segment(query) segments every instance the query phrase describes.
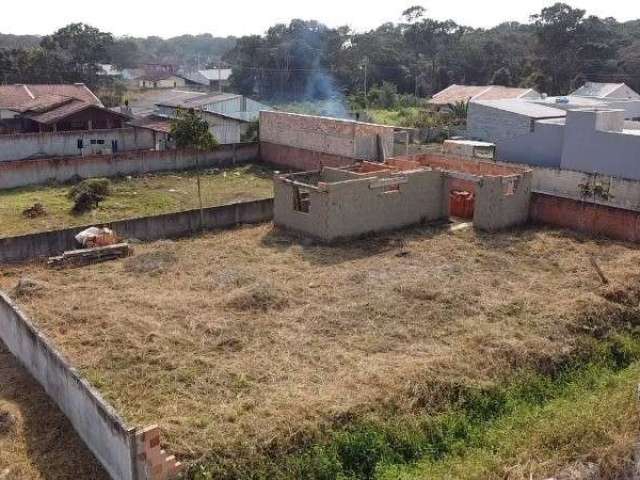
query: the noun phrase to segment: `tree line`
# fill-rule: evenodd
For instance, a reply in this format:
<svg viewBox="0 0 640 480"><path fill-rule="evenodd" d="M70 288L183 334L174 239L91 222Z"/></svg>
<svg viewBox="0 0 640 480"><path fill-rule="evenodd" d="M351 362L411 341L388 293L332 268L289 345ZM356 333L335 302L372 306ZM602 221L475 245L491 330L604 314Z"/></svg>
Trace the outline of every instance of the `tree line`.
<svg viewBox="0 0 640 480"><path fill-rule="evenodd" d="M110 81L99 75L101 71L100 64L111 64L118 68L132 68L144 63L166 63L180 65L186 67L206 67L220 62L222 56L235 46L236 39L232 37L215 37L210 34L195 35L184 35L164 40L159 37L136 38L132 37L114 37L112 34L82 23L72 23L47 36L0 34L0 83L34 83L83 82L93 87L103 86Z"/></svg>
<svg viewBox="0 0 640 480"><path fill-rule="evenodd" d="M386 23L373 30L362 33L353 32L347 27L329 28L317 22L297 20L272 27L262 36L249 36L238 39L237 44L224 58L234 66L233 85L238 91L248 94L255 93L268 98L314 98L331 96L337 93L362 94L367 87L393 84L400 93L428 96L453 83L466 84L496 84L510 86L532 87L549 94L565 94L587 80L624 82L640 90L640 20L621 23L612 18L587 17L585 10L558 3L530 16L529 23L504 23L490 29L473 28L457 24L453 20L440 21L428 17L425 9L418 6L405 10L400 23Z"/></svg>
<svg viewBox="0 0 640 480"><path fill-rule="evenodd" d="M292 101L326 99L347 95L357 98L373 92L388 92L422 97L431 95L452 83L467 84L493 84L528 87L553 95L565 94L588 80L597 81L624 82L640 91L640 20L626 22L586 15L586 11L558 3L532 15L528 23L507 22L490 29L475 28L430 18L424 8L418 6L405 10L399 23L386 23L367 32L355 32L347 26L332 28L315 21L294 20L287 24L275 24L263 35L251 35L238 38L217 38L210 35L186 35L167 40L157 37L139 38L127 37L119 38L85 24L71 24L46 37L0 35L0 83L24 83L83 82L95 87L105 80L99 74L99 63L111 63L121 67L132 67L142 63L173 63L184 66L194 65L209 66L222 60L233 68L232 87L236 92L272 100Z"/></svg>

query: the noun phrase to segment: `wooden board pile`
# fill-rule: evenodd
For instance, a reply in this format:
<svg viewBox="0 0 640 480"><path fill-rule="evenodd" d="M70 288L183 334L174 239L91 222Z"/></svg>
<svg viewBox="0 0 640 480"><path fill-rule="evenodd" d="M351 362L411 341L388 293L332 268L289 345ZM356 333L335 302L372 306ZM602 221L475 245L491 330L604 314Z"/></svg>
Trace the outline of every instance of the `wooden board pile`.
<svg viewBox="0 0 640 480"><path fill-rule="evenodd" d="M89 264L102 262L126 257L132 254L133 249L126 243L120 243L112 245L90 248L67 251L60 256L50 257L48 261L48 265L53 267L76 266L81 266Z"/></svg>

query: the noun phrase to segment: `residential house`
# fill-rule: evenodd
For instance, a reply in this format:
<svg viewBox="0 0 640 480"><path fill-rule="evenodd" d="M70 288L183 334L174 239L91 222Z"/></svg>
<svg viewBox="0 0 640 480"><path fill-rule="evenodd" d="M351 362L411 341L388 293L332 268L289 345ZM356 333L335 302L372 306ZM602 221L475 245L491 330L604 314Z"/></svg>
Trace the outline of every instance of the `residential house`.
<svg viewBox="0 0 640 480"><path fill-rule="evenodd" d="M516 99L536 99L541 97L539 93L533 89L529 88L518 88L495 85L471 86L454 84L433 95L428 102L439 110L448 108L451 105L461 102L469 102L479 100L493 100Z"/></svg>
<svg viewBox="0 0 640 480"><path fill-rule="evenodd" d="M572 104L563 102L552 105L547 105L521 100L504 100L500 101L478 101L470 103L467 122L467 133L469 138L496 143L496 160L546 167L559 168L640 180L640 130L627 128L625 120L626 111L622 109L612 109L602 105L594 106L580 106L580 100L571 108L566 106Z"/></svg>
<svg viewBox="0 0 640 480"><path fill-rule="evenodd" d="M632 89L624 83L609 83L587 82L584 85L569 95L571 99L579 98L588 99L605 104L608 109L625 109L625 118L628 120L640 121L640 94Z"/></svg>
<svg viewBox="0 0 640 480"><path fill-rule="evenodd" d="M220 143L238 143L247 134L251 127L251 123L258 120L260 111L272 111L271 107L241 95L222 93L205 95L197 95L188 99L180 99L176 101L161 102L157 104L157 114L170 118L175 118L179 109L193 109L201 114L208 122L212 133Z"/></svg>
<svg viewBox="0 0 640 480"><path fill-rule="evenodd" d="M0 86L0 124L0 133L25 133L122 128L128 117L122 114L105 108L98 98L83 84L73 85L14 85Z"/></svg>
<svg viewBox="0 0 640 480"><path fill-rule="evenodd" d="M175 74L167 73L157 73L153 72L151 73L147 73L136 79L139 88L144 89L158 89L171 88L184 87L186 83L185 79Z"/></svg>
<svg viewBox="0 0 640 480"><path fill-rule="evenodd" d="M126 73L131 75L130 83L142 89L158 89L184 87L186 83L185 79L179 76L177 66L172 64L142 64L139 69L135 69ZM125 77L125 80L129 79Z"/></svg>
<svg viewBox="0 0 640 480"><path fill-rule="evenodd" d="M99 64L100 70L98 73L98 75L105 77L116 79L122 79L123 71L119 69L114 65L110 64Z"/></svg>
<svg viewBox="0 0 640 480"><path fill-rule="evenodd" d="M83 84L57 85L8 85L0 86L0 161L28 159L28 158L112 153L127 150L150 149L155 147L154 135L147 130L143 131L127 124L130 119L128 115L105 108L98 98Z"/></svg>
<svg viewBox="0 0 640 480"><path fill-rule="evenodd" d="M206 69L183 71L178 74L185 79L187 86L195 86L204 87L211 90L216 90L221 92L229 86L229 82L232 72L231 68L214 68L210 69Z"/></svg>

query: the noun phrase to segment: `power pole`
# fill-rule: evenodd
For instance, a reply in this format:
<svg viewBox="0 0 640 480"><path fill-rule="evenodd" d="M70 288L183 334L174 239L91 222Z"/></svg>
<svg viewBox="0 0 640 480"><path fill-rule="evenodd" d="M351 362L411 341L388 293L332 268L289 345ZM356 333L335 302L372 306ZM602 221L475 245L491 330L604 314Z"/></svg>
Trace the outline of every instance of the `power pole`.
<svg viewBox="0 0 640 480"><path fill-rule="evenodd" d="M368 57L364 57L364 89L365 107L365 111L369 112L368 111L368 83L367 85L368 79Z"/></svg>

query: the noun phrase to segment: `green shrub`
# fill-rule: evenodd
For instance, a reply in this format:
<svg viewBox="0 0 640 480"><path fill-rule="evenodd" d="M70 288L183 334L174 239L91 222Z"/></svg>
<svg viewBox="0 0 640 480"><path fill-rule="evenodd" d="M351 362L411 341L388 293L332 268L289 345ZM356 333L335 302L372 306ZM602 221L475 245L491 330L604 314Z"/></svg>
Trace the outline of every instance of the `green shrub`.
<svg viewBox="0 0 640 480"><path fill-rule="evenodd" d="M74 201L74 205L72 211L76 213L82 213L98 207L99 203L105 199L111 192L111 181L105 178L94 178L83 181L72 187L67 196Z"/></svg>

